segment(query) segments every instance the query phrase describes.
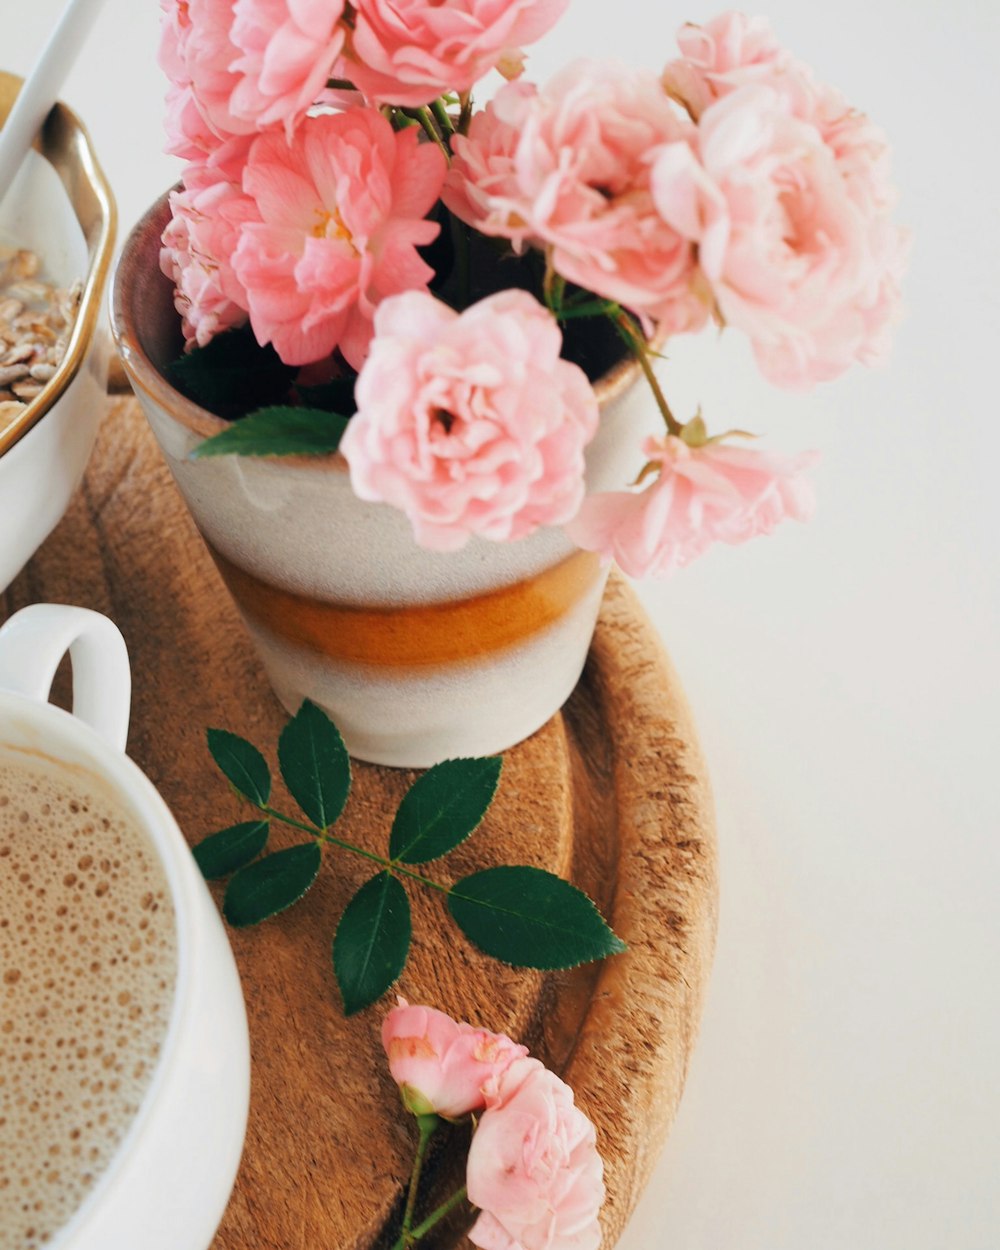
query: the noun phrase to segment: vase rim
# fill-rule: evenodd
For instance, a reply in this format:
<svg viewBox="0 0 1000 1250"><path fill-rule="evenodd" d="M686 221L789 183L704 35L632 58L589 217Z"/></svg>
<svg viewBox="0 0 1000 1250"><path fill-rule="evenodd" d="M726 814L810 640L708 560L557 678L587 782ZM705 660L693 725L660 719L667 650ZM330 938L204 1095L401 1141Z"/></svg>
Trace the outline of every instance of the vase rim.
<svg viewBox="0 0 1000 1250"><path fill-rule="evenodd" d="M132 229L125 241L115 271L112 290L111 326L116 345L132 386L142 391L160 407L193 433L207 439L230 427L231 423L190 399L176 388L152 360L141 343L135 316L135 301L144 274L149 273L151 261L155 258L155 272L158 277L161 236L169 215L169 195L183 184L178 183L155 200ZM639 377L640 367L637 361L625 355L592 384L600 408L611 403L628 390ZM340 451L321 455L269 456L255 458L293 466L347 470L346 460ZM650 344L659 351L666 337L656 334Z"/></svg>

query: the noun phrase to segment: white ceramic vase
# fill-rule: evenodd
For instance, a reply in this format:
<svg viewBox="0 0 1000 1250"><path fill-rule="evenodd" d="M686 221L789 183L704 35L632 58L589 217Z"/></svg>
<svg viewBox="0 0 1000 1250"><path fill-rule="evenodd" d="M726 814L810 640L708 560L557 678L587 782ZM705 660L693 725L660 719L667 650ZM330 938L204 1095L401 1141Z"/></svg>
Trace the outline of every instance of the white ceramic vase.
<svg viewBox="0 0 1000 1250"><path fill-rule="evenodd" d="M594 555L578 550L561 530L549 527L510 545L474 539L458 553L433 553L415 545L407 519L393 507L360 501L353 494L344 457L251 458L232 456L192 460L193 448L228 424L181 395L164 378L165 367L182 347L169 281L158 271L159 238L169 213L165 196L143 218L126 243L114 283L113 326L122 360L175 480L243 616L278 698L291 713L307 696L330 712L355 758L402 767L427 767L445 758L501 752L535 732L561 707L582 673L609 569ZM588 490L620 488L638 471L640 431L650 407L635 364L625 360L596 383L602 422L587 455Z"/></svg>

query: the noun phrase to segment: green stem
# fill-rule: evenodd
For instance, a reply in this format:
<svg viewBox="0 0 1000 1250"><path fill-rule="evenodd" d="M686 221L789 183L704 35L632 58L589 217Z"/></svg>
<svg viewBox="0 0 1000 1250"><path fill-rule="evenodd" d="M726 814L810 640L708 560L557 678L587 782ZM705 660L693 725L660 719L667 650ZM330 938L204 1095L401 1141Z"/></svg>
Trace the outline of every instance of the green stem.
<svg viewBox="0 0 1000 1250"><path fill-rule="evenodd" d="M440 149L446 158L450 160L450 152L440 133L428 108L424 106L419 108L405 109L404 113L418 121L428 136Z"/></svg>
<svg viewBox="0 0 1000 1250"><path fill-rule="evenodd" d="M573 319L600 316L606 315L615 306L604 300L590 300L590 301L562 306L558 314L558 318L561 322Z"/></svg>
<svg viewBox="0 0 1000 1250"><path fill-rule="evenodd" d="M429 1232L456 1207L467 1198L467 1190L465 1185L437 1208L419 1225L411 1232L409 1244L421 1239Z"/></svg>
<svg viewBox="0 0 1000 1250"><path fill-rule="evenodd" d="M460 113L458 127L458 132L464 136L468 134L473 112L473 102L471 90L468 92L459 93Z"/></svg>
<svg viewBox="0 0 1000 1250"><path fill-rule="evenodd" d="M637 361L650 387L669 433L676 436L680 435L682 427L673 415L654 372L645 341L636 332L627 314L619 308L613 308L608 311L607 315Z"/></svg>
<svg viewBox="0 0 1000 1250"><path fill-rule="evenodd" d="M455 129L452 119L448 111L443 99L439 98L432 102L431 108L436 119L439 125L443 136L447 136L453 134Z"/></svg>
<svg viewBox="0 0 1000 1250"><path fill-rule="evenodd" d="M385 869L406 876L443 893L449 893L449 888L407 868L396 862L364 849L354 844L338 838L327 831L305 823L278 811L267 805L255 804L261 812L290 826L306 832L314 838L375 862Z"/></svg>
<svg viewBox="0 0 1000 1250"><path fill-rule="evenodd" d="M419 1183L427 1147L439 1123L438 1116L422 1115L417 1117L419 1133L419 1139L410 1181L402 1227L401 1238L404 1248L411 1243L411 1230Z"/></svg>
<svg viewBox="0 0 1000 1250"><path fill-rule="evenodd" d="M398 109L392 109L390 118L389 119L395 131L399 132L412 127L422 128L418 120L407 115Z"/></svg>
<svg viewBox="0 0 1000 1250"><path fill-rule="evenodd" d="M448 887L423 876L404 867L397 862L389 861L382 861L392 872L406 876L442 893L448 894L451 890Z"/></svg>

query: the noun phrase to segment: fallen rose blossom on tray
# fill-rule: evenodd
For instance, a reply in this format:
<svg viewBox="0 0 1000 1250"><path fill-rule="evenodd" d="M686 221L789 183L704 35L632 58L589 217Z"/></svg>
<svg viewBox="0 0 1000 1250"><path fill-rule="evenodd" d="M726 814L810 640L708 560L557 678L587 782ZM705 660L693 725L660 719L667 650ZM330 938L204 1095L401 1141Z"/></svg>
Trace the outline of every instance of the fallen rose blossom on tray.
<svg viewBox="0 0 1000 1250"><path fill-rule="evenodd" d="M393 1250L408 1250L458 1207L470 1206L478 1213L467 1236L480 1250L596 1250L602 1240L598 1217L605 1195L602 1160L597 1150L595 1126L575 1103L572 1089L555 1074L508 1037L456 1021L441 1011L399 1000L382 1025L382 1042L406 1109L417 1117L418 1142L400 1233ZM446 1120L457 1122L469 1118L475 1123L466 1166L466 1183L419 1223L415 1216L423 1163L430 1140Z"/></svg>

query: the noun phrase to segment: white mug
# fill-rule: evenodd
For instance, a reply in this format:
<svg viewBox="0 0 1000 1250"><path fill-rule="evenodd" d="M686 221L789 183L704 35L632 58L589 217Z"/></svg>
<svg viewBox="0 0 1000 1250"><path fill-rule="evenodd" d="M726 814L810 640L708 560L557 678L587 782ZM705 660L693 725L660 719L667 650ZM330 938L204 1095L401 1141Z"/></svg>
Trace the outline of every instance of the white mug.
<svg viewBox="0 0 1000 1250"><path fill-rule="evenodd" d="M172 815L146 776L123 754L128 727L131 681L125 642L113 622L93 611L44 603L20 610L0 630L0 745L40 751L61 764L86 768L111 786L118 801L144 831L161 862L169 887L176 921L177 973L167 1030L150 1085L113 1158L76 1211L48 1243L49 1250L207 1250L231 1193L243 1146L249 1103L249 1046L245 1009L236 966L218 912ZM47 703L57 665L68 650L73 666L73 715Z"/></svg>

